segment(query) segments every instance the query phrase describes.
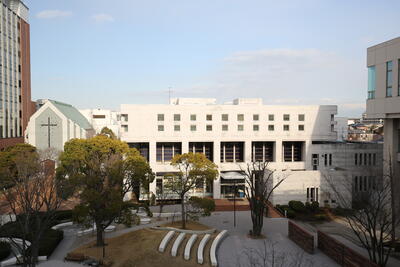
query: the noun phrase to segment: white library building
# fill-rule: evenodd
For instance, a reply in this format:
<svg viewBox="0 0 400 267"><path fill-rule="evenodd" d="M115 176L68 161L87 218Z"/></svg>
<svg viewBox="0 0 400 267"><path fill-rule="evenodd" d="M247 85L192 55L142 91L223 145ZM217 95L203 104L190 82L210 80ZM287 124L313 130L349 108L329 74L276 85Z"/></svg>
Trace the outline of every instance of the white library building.
<svg viewBox="0 0 400 267"><path fill-rule="evenodd" d="M241 198L245 183L242 171L251 161L269 161L276 180L286 177L286 179L273 194L272 200L273 204L287 204L289 200L312 201L319 201L321 205L328 204L334 206L337 202L326 182L328 178L340 184L351 184L352 190L365 191L375 184L375 180L382 172L382 159L383 145L375 143L351 143L338 140L338 126L335 117L337 113L337 106L331 105L307 106L289 106L263 105L262 99L236 99L230 103L218 104L215 99L178 98L170 100L170 104L144 105L122 104L120 111L121 126L120 137L132 147L136 147L148 161L156 175L156 179L150 186L150 190L154 193L163 186L163 176L177 171L169 164L174 155L188 152L203 153L219 167L219 177L212 183L198 186L191 194L216 198L233 198L234 191ZM240 189L235 191L235 187Z"/></svg>

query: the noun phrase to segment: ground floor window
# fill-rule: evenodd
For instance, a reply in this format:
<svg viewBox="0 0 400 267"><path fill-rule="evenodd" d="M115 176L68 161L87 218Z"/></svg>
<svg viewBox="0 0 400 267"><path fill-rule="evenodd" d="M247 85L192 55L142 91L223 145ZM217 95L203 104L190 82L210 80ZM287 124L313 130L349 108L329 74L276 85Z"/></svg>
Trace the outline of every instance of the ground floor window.
<svg viewBox="0 0 400 267"><path fill-rule="evenodd" d="M319 200L319 188L317 187L310 187L306 189L307 191L306 195L307 197L307 202L311 202L315 201L318 202Z"/></svg>

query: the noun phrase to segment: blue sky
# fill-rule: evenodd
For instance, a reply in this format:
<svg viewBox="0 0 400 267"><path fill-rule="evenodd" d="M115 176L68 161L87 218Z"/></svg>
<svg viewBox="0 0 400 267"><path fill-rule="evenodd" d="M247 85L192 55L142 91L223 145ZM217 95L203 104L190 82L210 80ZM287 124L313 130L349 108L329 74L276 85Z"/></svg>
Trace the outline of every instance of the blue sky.
<svg viewBox="0 0 400 267"><path fill-rule="evenodd" d="M32 77L32 99L49 98L69 103L81 108L105 108L118 109L120 104L135 103L168 103L168 87L172 87L174 97L215 97L221 103L237 97L262 97L265 104L339 104L339 115L350 116L360 115L365 109L367 74L365 65L366 47L400 36L400 1L384 1L304 0L300 1L238 0L107 0L24 0L30 9Z"/></svg>

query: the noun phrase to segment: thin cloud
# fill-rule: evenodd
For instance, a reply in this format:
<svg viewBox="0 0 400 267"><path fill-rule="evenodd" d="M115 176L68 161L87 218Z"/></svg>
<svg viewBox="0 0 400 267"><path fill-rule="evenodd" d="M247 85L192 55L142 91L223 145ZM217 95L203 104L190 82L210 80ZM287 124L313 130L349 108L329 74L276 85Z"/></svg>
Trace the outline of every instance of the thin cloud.
<svg viewBox="0 0 400 267"><path fill-rule="evenodd" d="M58 10L44 10L36 14L36 17L39 19L50 19L63 18L72 16L72 12L68 11Z"/></svg>
<svg viewBox="0 0 400 267"><path fill-rule="evenodd" d="M93 21L97 22L95 23L113 22L114 22L114 17L108 14L96 14L91 17Z"/></svg>

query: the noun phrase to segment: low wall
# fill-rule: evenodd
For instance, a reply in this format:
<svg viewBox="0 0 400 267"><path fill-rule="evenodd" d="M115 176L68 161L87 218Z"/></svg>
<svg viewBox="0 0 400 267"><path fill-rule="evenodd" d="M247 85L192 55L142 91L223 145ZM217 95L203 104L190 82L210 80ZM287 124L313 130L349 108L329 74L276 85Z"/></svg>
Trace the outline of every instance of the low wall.
<svg viewBox="0 0 400 267"><path fill-rule="evenodd" d="M335 261L342 266L347 267L379 267L378 265L372 262L367 258L356 252L330 236L318 230L318 248L324 253Z"/></svg>
<svg viewBox="0 0 400 267"><path fill-rule="evenodd" d="M288 237L299 246L307 252L311 254L315 253L314 252L314 235L311 234L296 224L291 221L288 221Z"/></svg>

